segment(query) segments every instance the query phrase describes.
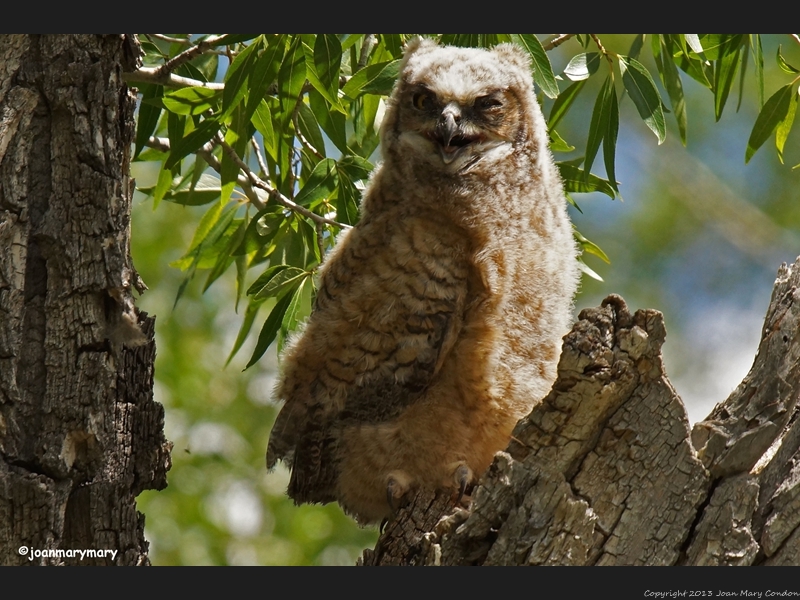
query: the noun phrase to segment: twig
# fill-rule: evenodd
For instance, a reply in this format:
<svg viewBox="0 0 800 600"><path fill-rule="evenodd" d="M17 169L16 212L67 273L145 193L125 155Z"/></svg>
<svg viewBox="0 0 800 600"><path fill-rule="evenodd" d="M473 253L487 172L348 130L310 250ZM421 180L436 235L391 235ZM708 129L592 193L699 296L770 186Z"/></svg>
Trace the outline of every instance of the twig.
<svg viewBox="0 0 800 600"><path fill-rule="evenodd" d="M188 62L194 58L212 49L215 44L225 36L219 35L217 36L212 36L200 42L196 45L180 53L167 61L157 69L163 74L170 73L176 68Z"/></svg>
<svg viewBox="0 0 800 600"><path fill-rule="evenodd" d="M222 146L223 150L239 167L247 176L250 180L253 186L265 191L280 204L290 210L308 218L317 223L323 223L344 229L350 229L350 226L326 218L316 214L286 197L277 190L254 174L247 164L237 155L235 151L224 139L219 132L216 137L216 141Z"/></svg>
<svg viewBox="0 0 800 600"><path fill-rule="evenodd" d="M366 34L362 43L360 54L357 65L359 70L366 66L370 53L376 41L375 34Z"/></svg>
<svg viewBox="0 0 800 600"><path fill-rule="evenodd" d="M262 172L266 175L268 174L268 169L266 164L266 160L258 143L254 136L251 139L251 143L253 147L257 161Z"/></svg>
<svg viewBox="0 0 800 600"><path fill-rule="evenodd" d="M575 36L577 34L559 34L549 41L542 45L546 51L554 49L568 40Z"/></svg>
<svg viewBox="0 0 800 600"><path fill-rule="evenodd" d="M171 43L182 44L187 44L191 43L190 37L191 35L190 33L188 38L178 38L169 36L162 34L143 34L147 37L157 39Z"/></svg>
<svg viewBox="0 0 800 600"><path fill-rule="evenodd" d="M221 90L225 88L224 83L208 82L204 82L175 74L161 71L161 67L142 67L134 71L123 73L123 79L128 83L152 83L162 85L173 88L200 87L216 90Z"/></svg>
<svg viewBox="0 0 800 600"><path fill-rule="evenodd" d="M250 180L240 173L237 177L237 182L244 192L246 196L253 206L258 210L265 208L265 204L263 200L259 198ZM214 143L208 141L196 154L199 156L217 173L221 174L221 162L213 155ZM163 152L169 152L171 148L169 139L159 137L151 136L146 145Z"/></svg>
<svg viewBox="0 0 800 600"><path fill-rule="evenodd" d="M321 160L326 157L310 143L301 132L299 127L298 120L299 107L300 103L297 103L293 116L293 120L295 127L295 135L300 142L302 146L317 158Z"/></svg>
<svg viewBox="0 0 800 600"><path fill-rule="evenodd" d="M589 34L597 46L600 51L609 63L611 65L613 65L613 61L611 56L609 52L605 49L601 42L599 38L596 34Z"/></svg>

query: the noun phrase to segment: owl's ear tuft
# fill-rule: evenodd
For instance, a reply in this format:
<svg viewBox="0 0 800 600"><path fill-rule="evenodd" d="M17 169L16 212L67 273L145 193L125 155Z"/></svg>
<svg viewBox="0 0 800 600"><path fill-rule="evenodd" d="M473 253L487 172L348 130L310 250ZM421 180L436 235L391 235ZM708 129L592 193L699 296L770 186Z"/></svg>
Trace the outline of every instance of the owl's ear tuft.
<svg viewBox="0 0 800 600"><path fill-rule="evenodd" d="M419 51L431 50L439 46L435 40L428 38L424 38L420 36L416 36L406 42L404 52L404 57L407 58L412 54Z"/></svg>
<svg viewBox="0 0 800 600"><path fill-rule="evenodd" d="M529 54L523 49L517 45L512 43L504 43L498 45L493 48L493 52L503 61L507 63L518 67L526 71L531 71L531 59Z"/></svg>

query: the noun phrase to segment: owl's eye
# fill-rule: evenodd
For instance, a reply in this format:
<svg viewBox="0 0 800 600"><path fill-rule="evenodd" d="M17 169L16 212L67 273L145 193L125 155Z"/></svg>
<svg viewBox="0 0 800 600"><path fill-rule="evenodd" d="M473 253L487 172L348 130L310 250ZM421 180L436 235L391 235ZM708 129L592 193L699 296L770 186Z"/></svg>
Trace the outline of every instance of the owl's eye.
<svg viewBox="0 0 800 600"><path fill-rule="evenodd" d="M421 111L426 111L432 109L432 99L429 93L423 92L418 92L413 95L412 100L413 106L417 109Z"/></svg>
<svg viewBox="0 0 800 600"><path fill-rule="evenodd" d="M484 96L476 99L475 104L476 108L480 110L489 110L498 108L502 107L503 103L497 97L493 96Z"/></svg>

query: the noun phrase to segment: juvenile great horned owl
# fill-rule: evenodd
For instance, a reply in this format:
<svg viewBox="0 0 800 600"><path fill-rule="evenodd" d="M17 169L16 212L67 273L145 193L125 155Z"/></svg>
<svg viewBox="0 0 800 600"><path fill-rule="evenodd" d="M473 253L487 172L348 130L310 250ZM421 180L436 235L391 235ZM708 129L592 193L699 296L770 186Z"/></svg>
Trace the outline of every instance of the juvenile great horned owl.
<svg viewBox="0 0 800 600"><path fill-rule="evenodd" d="M560 178L547 146L546 125L534 95L529 58L521 49L507 43L488 50L441 47L428 40L410 43L381 127L383 161L364 194L360 224L342 234L321 268L315 309L303 332L291 342L284 354L277 397L285 402L271 434L267 454L269 469L281 458L292 468L288 494L298 503L336 501L362 524L387 518L406 496L420 488L451 489L458 494L488 467L495 453L507 446L513 426L547 393L555 378L561 340L571 324L572 303L579 277L575 246Z"/></svg>

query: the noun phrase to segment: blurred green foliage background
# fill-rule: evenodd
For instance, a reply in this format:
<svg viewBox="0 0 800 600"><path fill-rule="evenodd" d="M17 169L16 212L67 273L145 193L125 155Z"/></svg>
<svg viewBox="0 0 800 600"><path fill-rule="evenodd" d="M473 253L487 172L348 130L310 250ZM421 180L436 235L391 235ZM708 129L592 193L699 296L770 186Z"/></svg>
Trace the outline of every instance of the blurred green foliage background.
<svg viewBox="0 0 800 600"><path fill-rule="evenodd" d="M668 139L659 147L628 98L621 98L616 167L623 202L598 194L574 195L580 209L570 211L577 228L610 256L610 266L591 256L585 261L605 279L601 282L585 277L575 310L596 305L609 293L621 293L632 309L650 307L664 311L669 335L664 349L667 372L686 404L691 421L700 420L737 385L752 363L777 267L782 262L793 262L800 253L800 171L790 167L800 162L800 135L789 136L782 165L769 143L745 166L745 147L760 107L750 71L738 113L733 100L716 124L711 93L682 74L688 114L688 146L683 148L672 115L667 115ZM242 372L252 349L253 339L224 367L243 317L234 311L234 272L229 272L202 295L202 280L192 281L174 310L173 303L184 274L168 265L186 252L204 209L164 202L154 211L152 198L136 193L132 229L134 263L150 290L139 299L139 308L157 316L156 399L166 406L166 437L175 444L167 490L140 494L138 507L146 516L146 535L151 544L151 561L157 565L351 565L364 548L374 546L378 530L360 528L335 505L295 507L284 495L288 474L284 467L267 474L263 457L276 408L270 401L278 364L273 347L256 366ZM787 36L763 36L766 97L787 83L787 76L774 65L779 43L788 63L800 65L800 46ZM558 131L566 141L582 148L601 81L591 80ZM557 75L580 48L573 39L548 54ZM599 35L607 49L626 54L633 35ZM650 53L643 53L642 62L655 74ZM153 175L141 167L133 176L144 179ZM544 111L547 116L553 101L544 99Z"/></svg>

